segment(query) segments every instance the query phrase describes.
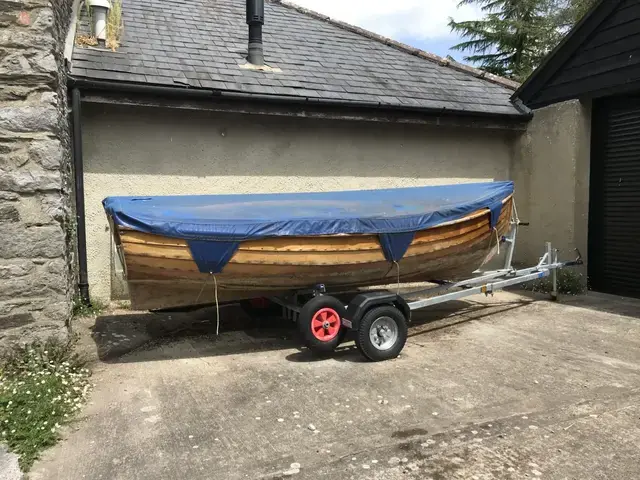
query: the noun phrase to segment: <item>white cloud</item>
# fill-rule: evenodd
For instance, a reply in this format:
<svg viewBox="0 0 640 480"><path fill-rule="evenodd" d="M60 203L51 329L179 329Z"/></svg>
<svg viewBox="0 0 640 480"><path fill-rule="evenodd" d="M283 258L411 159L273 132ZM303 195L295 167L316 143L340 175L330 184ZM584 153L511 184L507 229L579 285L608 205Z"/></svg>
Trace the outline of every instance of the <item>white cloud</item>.
<svg viewBox="0 0 640 480"><path fill-rule="evenodd" d="M473 19L482 17L479 8L472 6L466 6L458 7L459 0L288 0L294 3L329 16L367 29L379 34L393 38L412 38L423 40L447 37L451 34L448 24L449 18L454 17L456 21Z"/></svg>

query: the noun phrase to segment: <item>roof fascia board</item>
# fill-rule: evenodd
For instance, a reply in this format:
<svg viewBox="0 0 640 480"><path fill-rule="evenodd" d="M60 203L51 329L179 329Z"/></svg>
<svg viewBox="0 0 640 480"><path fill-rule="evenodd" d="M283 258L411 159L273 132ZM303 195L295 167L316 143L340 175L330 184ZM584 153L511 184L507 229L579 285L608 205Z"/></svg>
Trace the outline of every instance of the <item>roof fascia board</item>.
<svg viewBox="0 0 640 480"><path fill-rule="evenodd" d="M496 119L507 121L511 120L522 123L527 123L532 116L531 111L518 114L506 114L458 111L440 108L434 109L406 106L394 106L375 103L366 103L301 97L258 94L179 87L172 87L109 81L93 80L68 76L69 85L85 90L156 95L171 97L221 99L232 101L236 100L260 102L267 104L296 105L307 105L334 108L359 109L377 112L403 112L407 114L428 115L440 117L453 117L457 116L475 118Z"/></svg>
<svg viewBox="0 0 640 480"><path fill-rule="evenodd" d="M149 95L133 92L126 93L95 90L83 90L83 102L93 103L145 107L168 108L229 113L332 120L426 125L500 130L525 131L529 117L508 118L453 115L447 112L442 114L413 112L389 111L331 105L294 103L290 104L279 104L271 102L257 102L246 98L230 99L212 95L207 98L198 96L190 98L182 96L165 97L156 95Z"/></svg>

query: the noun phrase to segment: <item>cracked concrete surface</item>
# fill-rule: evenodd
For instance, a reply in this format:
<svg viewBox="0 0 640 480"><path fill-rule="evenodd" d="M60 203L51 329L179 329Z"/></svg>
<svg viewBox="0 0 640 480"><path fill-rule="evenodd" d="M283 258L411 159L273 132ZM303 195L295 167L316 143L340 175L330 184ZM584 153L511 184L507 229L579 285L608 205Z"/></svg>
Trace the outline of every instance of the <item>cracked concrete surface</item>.
<svg viewBox="0 0 640 480"><path fill-rule="evenodd" d="M469 301L452 303L416 313L407 345L399 359L375 364L364 362L350 341L329 358L317 360L301 349L290 325L272 319L269 326L254 324L235 307L223 308L221 335L216 337L212 311L167 315L116 312L77 327L83 334L83 345L96 356L95 389L81 419L66 432L66 440L44 454L29 477L36 480L63 479L336 479L625 479L638 478L640 463L640 302L601 296L578 297L554 303L503 292L493 298L474 297Z"/></svg>
<svg viewBox="0 0 640 480"><path fill-rule="evenodd" d="M0 443L0 478L3 480L21 480L23 476L19 466L19 457L14 453L8 451L6 445Z"/></svg>

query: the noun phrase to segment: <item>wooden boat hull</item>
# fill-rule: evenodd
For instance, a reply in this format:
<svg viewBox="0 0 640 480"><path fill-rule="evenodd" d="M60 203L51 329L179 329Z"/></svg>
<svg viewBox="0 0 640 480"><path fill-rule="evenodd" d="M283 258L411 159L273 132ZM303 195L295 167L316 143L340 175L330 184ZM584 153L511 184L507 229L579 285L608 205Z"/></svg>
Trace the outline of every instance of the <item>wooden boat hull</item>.
<svg viewBox="0 0 640 480"><path fill-rule="evenodd" d="M222 272L214 276L218 289L218 301L223 302L270 295L312 287L320 283L330 287L361 287L408 281L449 280L466 277L491 258L496 248L498 238L506 233L510 227L513 200L511 196L504 200L502 210L495 230L490 227L490 214L488 209L479 210L460 219L417 232L405 255L398 264L391 264L385 259L377 235L347 235L300 237L278 237L243 242ZM120 227L113 227L116 243L124 265L133 309L156 309L214 302L214 283L211 275L200 273L185 240L144 233Z"/></svg>

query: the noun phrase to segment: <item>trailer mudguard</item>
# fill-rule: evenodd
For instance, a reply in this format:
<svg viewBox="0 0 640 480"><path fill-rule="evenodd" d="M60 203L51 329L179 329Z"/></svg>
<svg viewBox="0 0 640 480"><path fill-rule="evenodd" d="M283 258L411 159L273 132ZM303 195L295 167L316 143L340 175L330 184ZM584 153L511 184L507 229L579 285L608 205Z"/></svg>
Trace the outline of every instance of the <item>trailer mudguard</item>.
<svg viewBox="0 0 640 480"><path fill-rule="evenodd" d="M358 330L361 319L370 309L380 305L393 305L404 315L408 323L410 320L410 309L406 301L399 294L383 290L381 291L374 291L357 294L350 302L347 307L346 322L343 322L344 325L354 330Z"/></svg>

